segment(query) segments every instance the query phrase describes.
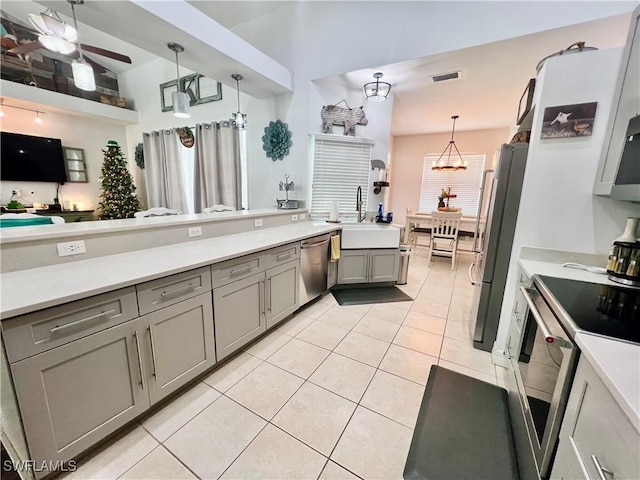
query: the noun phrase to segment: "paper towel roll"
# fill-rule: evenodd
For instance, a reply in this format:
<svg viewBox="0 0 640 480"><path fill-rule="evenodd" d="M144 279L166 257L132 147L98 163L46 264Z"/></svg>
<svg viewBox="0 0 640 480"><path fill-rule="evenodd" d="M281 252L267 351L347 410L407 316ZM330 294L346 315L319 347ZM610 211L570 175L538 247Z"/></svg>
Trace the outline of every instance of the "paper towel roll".
<svg viewBox="0 0 640 480"><path fill-rule="evenodd" d="M382 182L386 181L386 173L385 169L379 169L378 172L378 181Z"/></svg>
<svg viewBox="0 0 640 480"><path fill-rule="evenodd" d="M338 221L338 213L339 209L338 206L338 202L334 200L331 204L329 218L330 221Z"/></svg>

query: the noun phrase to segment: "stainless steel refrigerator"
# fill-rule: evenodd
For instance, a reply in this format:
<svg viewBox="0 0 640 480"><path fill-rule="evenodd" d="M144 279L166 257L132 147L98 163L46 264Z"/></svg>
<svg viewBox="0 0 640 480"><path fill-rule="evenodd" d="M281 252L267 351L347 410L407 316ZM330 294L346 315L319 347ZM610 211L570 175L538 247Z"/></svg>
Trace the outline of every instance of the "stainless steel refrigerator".
<svg viewBox="0 0 640 480"><path fill-rule="evenodd" d="M528 143L502 144L495 171L486 171L480 195L481 199L475 238L475 247L478 261L470 266L469 275L473 284L477 286L474 295L470 320L475 322L473 333L473 343L475 348L491 352L496 337L511 254L527 158ZM485 220L484 228L480 228L483 216Z"/></svg>

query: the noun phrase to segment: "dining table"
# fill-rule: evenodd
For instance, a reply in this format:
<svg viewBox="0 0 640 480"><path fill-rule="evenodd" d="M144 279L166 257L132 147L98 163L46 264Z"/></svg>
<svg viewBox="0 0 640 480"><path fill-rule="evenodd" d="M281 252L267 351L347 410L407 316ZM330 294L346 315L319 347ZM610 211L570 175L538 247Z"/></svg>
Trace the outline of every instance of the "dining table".
<svg viewBox="0 0 640 480"><path fill-rule="evenodd" d="M403 243L407 244L409 239L409 235L413 228L423 229L419 234L430 235L430 229L432 222L431 212L425 213L418 212L406 215ZM484 231L486 224L486 220L483 216L478 223L478 216L467 216L463 214L461 218L459 229L459 235L464 234L472 237L473 243L470 249L460 248L460 250L473 251L473 244L475 244L477 236L483 237ZM479 229L476 231L476 226Z"/></svg>

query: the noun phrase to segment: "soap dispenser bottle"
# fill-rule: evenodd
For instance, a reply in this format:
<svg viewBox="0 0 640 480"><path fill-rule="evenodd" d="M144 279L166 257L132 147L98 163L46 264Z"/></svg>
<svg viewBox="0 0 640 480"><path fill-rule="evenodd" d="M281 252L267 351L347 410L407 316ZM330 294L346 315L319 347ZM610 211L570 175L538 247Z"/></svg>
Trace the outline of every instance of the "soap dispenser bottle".
<svg viewBox="0 0 640 480"><path fill-rule="evenodd" d="M378 221L382 221L383 217L383 204L381 203L378 204L377 219Z"/></svg>

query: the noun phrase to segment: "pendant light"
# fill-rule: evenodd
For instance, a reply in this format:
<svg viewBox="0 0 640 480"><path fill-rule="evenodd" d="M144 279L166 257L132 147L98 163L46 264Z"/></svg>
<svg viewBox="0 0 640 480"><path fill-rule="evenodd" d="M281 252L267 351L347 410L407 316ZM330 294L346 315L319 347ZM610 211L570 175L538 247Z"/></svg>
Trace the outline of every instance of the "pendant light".
<svg viewBox="0 0 640 480"><path fill-rule="evenodd" d="M376 80L373 82L366 83L363 87L364 93L367 100L373 102L382 102L386 100L390 92L391 88L391 84L386 82L381 82L379 78L382 78L383 74L378 72L373 75Z"/></svg>
<svg viewBox="0 0 640 480"><path fill-rule="evenodd" d="M82 48L77 33L78 29L74 5L79 4L83 4L85 0L67 0L71 5L74 24L76 35L76 41L79 57L79 59L72 62L72 70L74 82L77 88L87 91L95 91L96 87L94 73L92 67L83 59Z"/></svg>
<svg viewBox="0 0 640 480"><path fill-rule="evenodd" d="M239 130L243 130L247 128L247 123L246 114L240 112L240 106L239 81L245 78L239 74L232 74L231 77L236 81L237 89L237 97L238 111L231 114L234 127Z"/></svg>
<svg viewBox="0 0 640 480"><path fill-rule="evenodd" d="M454 137L455 127L455 123L459 116L455 115L451 117L453 120L453 125L451 139L448 145L440 156L438 160L433 162L432 166L432 170L437 171L449 171L466 170L468 165L467 161L463 159L458 149L455 144ZM455 159L453 163L450 163L452 150L453 148L457 154L458 159ZM446 160L443 158L446 152L447 156Z"/></svg>
<svg viewBox="0 0 640 480"><path fill-rule="evenodd" d="M180 118L190 118L189 107L189 96L184 92L180 92L180 79L178 57L178 53L184 51L184 48L180 45L171 41L168 45L169 49L175 52L176 61L177 83L177 90L172 93L173 115Z"/></svg>

